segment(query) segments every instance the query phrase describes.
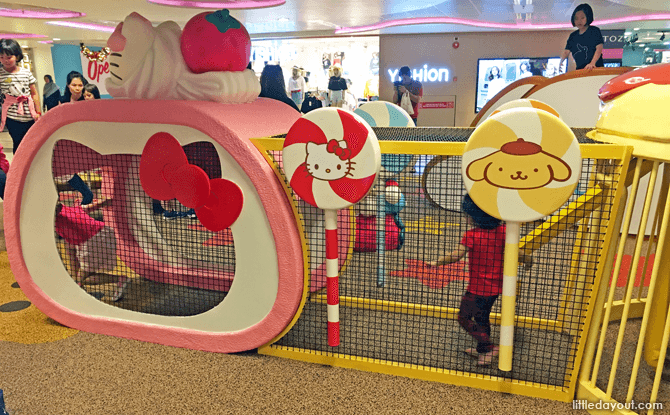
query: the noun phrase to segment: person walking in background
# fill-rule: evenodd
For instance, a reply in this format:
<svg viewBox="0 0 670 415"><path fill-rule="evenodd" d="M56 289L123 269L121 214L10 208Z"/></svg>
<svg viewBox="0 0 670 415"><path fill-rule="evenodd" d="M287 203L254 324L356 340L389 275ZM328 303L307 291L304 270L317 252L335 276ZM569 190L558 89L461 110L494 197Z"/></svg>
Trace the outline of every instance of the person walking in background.
<svg viewBox="0 0 670 415"><path fill-rule="evenodd" d="M559 66L561 68L564 60L566 60L571 53L575 61L577 70L584 69L589 71L597 67L605 67L602 56L603 44L603 38L599 28L591 25L594 19L592 7L588 4L584 3L577 6L573 12L571 19L572 25L578 29L569 36L565 49L561 55Z"/></svg>
<svg viewBox="0 0 670 415"><path fill-rule="evenodd" d="M62 104L84 100L83 91L84 86L88 83L82 74L76 71L71 71L67 76L67 84L63 96L61 97L60 104Z"/></svg>
<svg viewBox="0 0 670 415"><path fill-rule="evenodd" d="M100 93L98 88L95 84L91 83L89 83L84 86L83 93L83 95L85 100L90 100L101 99Z"/></svg>
<svg viewBox="0 0 670 415"><path fill-rule="evenodd" d="M45 75L44 78L45 84L43 90L43 112L46 112L59 104L61 96L61 92L58 86L53 80L52 75Z"/></svg>
<svg viewBox="0 0 670 415"><path fill-rule="evenodd" d="M399 74L402 79L401 81L394 82L394 89L393 102L400 106L402 97L407 91L412 105L413 114L410 115L415 125L417 125L419 112L419 104L423 95L423 90L421 82L413 80L411 76L411 70L407 65L400 68Z"/></svg>
<svg viewBox="0 0 670 415"><path fill-rule="evenodd" d="M261 89L260 97L271 98L285 103L293 108L297 111L300 112L299 108L294 101L289 98L286 93L286 89L284 81L283 71L279 65L266 65L261 73L260 79Z"/></svg>
<svg viewBox="0 0 670 415"><path fill-rule="evenodd" d="M40 111L41 107L39 100L39 96L36 84L37 82L31 71L18 65L24 58L23 52L19 44L13 39L0 39L0 62L2 66L0 70L0 93L4 97L0 122L0 132L6 125L13 142L13 153L15 153L27 132L41 115Z"/></svg>

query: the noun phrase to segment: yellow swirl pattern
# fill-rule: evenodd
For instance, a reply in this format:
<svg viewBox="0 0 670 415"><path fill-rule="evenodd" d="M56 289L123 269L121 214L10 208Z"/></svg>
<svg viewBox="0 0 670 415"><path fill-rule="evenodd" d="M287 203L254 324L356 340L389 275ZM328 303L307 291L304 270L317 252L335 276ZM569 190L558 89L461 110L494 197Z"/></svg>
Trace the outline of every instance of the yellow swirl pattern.
<svg viewBox="0 0 670 415"><path fill-rule="evenodd" d="M578 143L571 129L560 119L542 109L517 107L499 113L483 122L472 134L465 148L462 167L463 179L470 195L477 205L490 215L506 221L523 222L535 220L552 213L566 202L577 186L581 167L581 156ZM509 143L504 152L500 148Z"/></svg>

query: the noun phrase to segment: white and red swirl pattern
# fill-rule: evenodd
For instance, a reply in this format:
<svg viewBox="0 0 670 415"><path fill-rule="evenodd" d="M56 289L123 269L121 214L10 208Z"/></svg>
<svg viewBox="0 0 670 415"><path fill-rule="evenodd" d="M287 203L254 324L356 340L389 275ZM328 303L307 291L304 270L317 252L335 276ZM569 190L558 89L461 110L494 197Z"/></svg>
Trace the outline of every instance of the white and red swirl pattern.
<svg viewBox="0 0 670 415"><path fill-rule="evenodd" d="M295 193L309 204L324 209L342 209L358 202L369 192L381 167L381 154L376 136L369 125L360 116L344 110L331 108L324 108L307 113L290 128L284 143L283 156L285 173ZM307 151L307 144L327 145L331 140L346 141L346 148L350 151L349 160L352 166L349 174L336 180L320 180L310 174L306 165Z"/></svg>

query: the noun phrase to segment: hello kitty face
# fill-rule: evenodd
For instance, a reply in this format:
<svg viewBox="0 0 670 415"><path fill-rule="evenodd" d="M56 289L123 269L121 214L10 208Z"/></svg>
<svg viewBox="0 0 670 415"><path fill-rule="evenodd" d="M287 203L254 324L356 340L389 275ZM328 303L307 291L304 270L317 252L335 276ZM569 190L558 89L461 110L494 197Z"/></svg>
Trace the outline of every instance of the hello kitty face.
<svg viewBox="0 0 670 415"><path fill-rule="evenodd" d="M107 41L107 46L111 51L108 59L110 66L110 78L113 83L120 84L127 79L143 64L145 57L149 51L155 38L155 30L150 21L137 13L132 12L124 21L118 25L113 33Z"/></svg>
<svg viewBox="0 0 670 415"><path fill-rule="evenodd" d="M345 141L330 140L327 144L318 144L311 142L307 143L307 154L305 162L308 173L313 177L320 180L328 181L332 181L340 179L348 175L353 176L351 172L355 163L350 160L351 152L347 147Z"/></svg>

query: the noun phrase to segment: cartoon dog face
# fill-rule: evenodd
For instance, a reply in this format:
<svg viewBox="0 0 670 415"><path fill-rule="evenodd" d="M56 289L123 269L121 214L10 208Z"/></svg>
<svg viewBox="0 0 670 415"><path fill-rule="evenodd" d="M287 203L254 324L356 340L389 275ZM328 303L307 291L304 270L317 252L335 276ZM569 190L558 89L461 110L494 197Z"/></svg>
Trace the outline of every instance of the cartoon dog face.
<svg viewBox="0 0 670 415"><path fill-rule="evenodd" d="M521 137L517 141L504 144L501 149L487 156L473 161L466 168L466 176L474 181L486 180L490 184L500 188L522 190L541 188L555 180L561 182L568 180L571 176L571 168L562 160L542 150L540 145L525 141Z"/></svg>

